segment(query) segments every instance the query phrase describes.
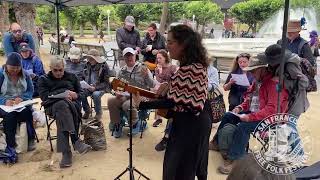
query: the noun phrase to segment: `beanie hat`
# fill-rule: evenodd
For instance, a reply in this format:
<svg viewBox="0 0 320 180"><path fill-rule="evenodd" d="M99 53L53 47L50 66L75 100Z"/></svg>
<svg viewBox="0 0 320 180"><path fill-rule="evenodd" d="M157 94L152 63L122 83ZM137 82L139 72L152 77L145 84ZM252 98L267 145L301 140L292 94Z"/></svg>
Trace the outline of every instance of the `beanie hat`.
<svg viewBox="0 0 320 180"><path fill-rule="evenodd" d="M9 54L7 58L6 65L17 66L21 66L21 61L22 59L21 55L15 52L13 52Z"/></svg>

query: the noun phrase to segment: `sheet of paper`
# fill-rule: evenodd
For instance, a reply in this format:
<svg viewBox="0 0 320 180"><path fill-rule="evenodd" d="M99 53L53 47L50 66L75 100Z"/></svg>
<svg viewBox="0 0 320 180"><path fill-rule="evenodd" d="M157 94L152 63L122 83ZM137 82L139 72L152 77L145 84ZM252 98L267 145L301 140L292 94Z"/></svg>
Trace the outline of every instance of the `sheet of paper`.
<svg viewBox="0 0 320 180"><path fill-rule="evenodd" d="M84 89L89 89L91 86L85 81L80 81L81 88Z"/></svg>
<svg viewBox="0 0 320 180"><path fill-rule="evenodd" d="M26 106L38 103L32 100L26 100L28 101L24 101L16 105L12 106L0 105L0 108L5 111L9 113L14 111L21 112L25 107Z"/></svg>
<svg viewBox="0 0 320 180"><path fill-rule="evenodd" d="M27 71L26 69L27 74L29 75L33 74L33 70L32 69L28 69Z"/></svg>
<svg viewBox="0 0 320 180"><path fill-rule="evenodd" d="M67 97L68 93L66 90L65 92L54 95L51 95L47 97L49 98L54 98L63 99Z"/></svg>
<svg viewBox="0 0 320 180"><path fill-rule="evenodd" d="M237 82L234 82L238 85L245 86L250 86L250 84L246 74L231 74L232 78L233 79Z"/></svg>

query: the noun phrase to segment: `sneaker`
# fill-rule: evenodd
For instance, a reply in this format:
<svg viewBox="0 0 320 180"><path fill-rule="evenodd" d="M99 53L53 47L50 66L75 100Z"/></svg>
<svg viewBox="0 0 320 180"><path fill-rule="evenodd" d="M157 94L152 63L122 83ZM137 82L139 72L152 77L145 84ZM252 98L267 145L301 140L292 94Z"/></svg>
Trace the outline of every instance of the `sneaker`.
<svg viewBox="0 0 320 180"><path fill-rule="evenodd" d="M133 136L143 131L140 130L141 125L141 121L138 121L133 125L132 130L132 134Z"/></svg>
<svg viewBox="0 0 320 180"><path fill-rule="evenodd" d="M84 143L79 139L78 139L73 146L75 147L73 148L81 154L81 155L86 153L91 150L92 150L92 147L89 145Z"/></svg>
<svg viewBox="0 0 320 180"><path fill-rule="evenodd" d="M28 143L28 147L27 151L32 151L36 149L36 145L35 140L29 140Z"/></svg>
<svg viewBox="0 0 320 180"><path fill-rule="evenodd" d="M153 124L153 127L157 127L162 123L162 119L161 118L157 119Z"/></svg>
<svg viewBox="0 0 320 180"><path fill-rule="evenodd" d="M91 113L91 111L86 111L83 116L82 118L84 119L88 119Z"/></svg>
<svg viewBox="0 0 320 180"><path fill-rule="evenodd" d="M115 138L120 138L122 135L122 130L123 126L119 124L114 124L116 125L112 125L114 126L113 131L112 133Z"/></svg>
<svg viewBox="0 0 320 180"><path fill-rule="evenodd" d="M218 171L222 174L228 175L228 173L229 175L234 165L234 162L236 161L230 160L225 160L223 165L222 165L218 167Z"/></svg>
<svg viewBox="0 0 320 180"><path fill-rule="evenodd" d="M62 158L59 164L60 166L60 168L64 168L71 167L72 165L72 152L70 151L66 152L63 152L62 154Z"/></svg>
<svg viewBox="0 0 320 180"><path fill-rule="evenodd" d="M156 152L157 151L161 151L165 150L167 145L168 140L169 139L165 137L163 138L162 139L155 147Z"/></svg>

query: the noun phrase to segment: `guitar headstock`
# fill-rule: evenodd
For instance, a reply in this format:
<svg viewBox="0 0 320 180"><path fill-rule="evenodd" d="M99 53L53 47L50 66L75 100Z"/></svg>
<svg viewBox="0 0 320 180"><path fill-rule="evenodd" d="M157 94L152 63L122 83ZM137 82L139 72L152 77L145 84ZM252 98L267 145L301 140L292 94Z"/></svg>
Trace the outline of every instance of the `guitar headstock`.
<svg viewBox="0 0 320 180"><path fill-rule="evenodd" d="M122 79L118 79L114 78L111 83L112 87L113 90L116 91L126 91L127 87L128 87L128 83L124 80Z"/></svg>

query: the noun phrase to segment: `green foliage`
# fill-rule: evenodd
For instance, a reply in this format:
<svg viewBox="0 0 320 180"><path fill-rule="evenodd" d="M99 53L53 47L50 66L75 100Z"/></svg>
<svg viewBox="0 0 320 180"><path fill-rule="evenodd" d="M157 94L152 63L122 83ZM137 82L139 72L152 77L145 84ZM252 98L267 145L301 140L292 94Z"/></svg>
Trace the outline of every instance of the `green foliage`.
<svg viewBox="0 0 320 180"><path fill-rule="evenodd" d="M50 29L54 29L56 26L56 21L55 10L53 6L41 5L39 6L37 6L36 9L37 15L35 20L36 24L36 25L43 26L43 28Z"/></svg>
<svg viewBox="0 0 320 180"><path fill-rule="evenodd" d="M250 0L246 1L234 4L229 10L229 13L233 16L237 18L241 23L245 23L246 24L251 28L252 28L255 33L258 22L259 23L261 23L268 19L271 16L283 6L283 0Z"/></svg>
<svg viewBox="0 0 320 180"><path fill-rule="evenodd" d="M184 2L173 2L171 3L170 1L169 6L169 10L168 21L169 23L174 22L176 22L183 18L183 16L187 14L186 7L188 3Z"/></svg>
<svg viewBox="0 0 320 180"><path fill-rule="evenodd" d="M318 0L291 0L290 3L291 8L306 8L307 11L309 7L310 9L310 7L315 9L317 15L317 19L319 19L320 19L320 1ZM317 21L320 22L319 20Z"/></svg>
<svg viewBox="0 0 320 180"><path fill-rule="evenodd" d="M195 15L195 20L196 20L198 24L205 25L210 22L213 21L218 24L221 24L222 21L224 16L222 12L221 13L221 8L216 4L211 1L207 0L203 1L196 1L188 3L186 8L187 10L187 14L190 19L192 19L192 16Z"/></svg>

